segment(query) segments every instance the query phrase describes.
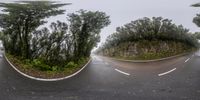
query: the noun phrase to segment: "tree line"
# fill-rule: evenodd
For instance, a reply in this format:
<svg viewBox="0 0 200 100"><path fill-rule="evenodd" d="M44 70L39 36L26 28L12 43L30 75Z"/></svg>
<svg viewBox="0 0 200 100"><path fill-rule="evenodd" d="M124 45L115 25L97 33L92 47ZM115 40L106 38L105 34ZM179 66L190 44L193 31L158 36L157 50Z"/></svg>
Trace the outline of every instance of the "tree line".
<svg viewBox="0 0 200 100"><path fill-rule="evenodd" d="M108 48L115 46L117 46L121 43L126 42L134 42L142 40L146 40L150 41L154 40L171 41L176 41L185 43L193 47L198 47L198 43L194 35L190 33L189 34L189 30L185 28L181 25L174 25L176 24L172 23L172 20L161 18L163 17L154 17L150 19L151 18L144 17L144 18L133 21L121 27L116 28L116 32L110 35L106 40L106 41L101 48L101 49Z"/></svg>
<svg viewBox="0 0 200 100"><path fill-rule="evenodd" d="M200 14L196 14L196 15L193 19L193 23L195 23L199 28L200 26ZM195 32L194 35L196 38L200 40L200 32ZM197 4L190 5L193 7L200 7L200 3L195 3Z"/></svg>
<svg viewBox="0 0 200 100"><path fill-rule="evenodd" d="M44 19L57 15L64 14L65 10L60 8L67 5L70 5L70 3L64 4L51 1L20 1L12 3L0 3L0 5L3 9L3 13L0 14L0 26L3 30L2 29L3 36L1 36L6 52L10 54L21 58L22 59L27 59L30 61L34 61L36 58L48 65L52 66L56 65L63 66L67 64L68 62L72 61L77 63L80 59L89 57L91 51L97 44L100 40L100 35L101 29L109 25L110 23L109 17L104 12L96 11L92 11L80 10L74 13L67 14L66 21L64 22L59 21L51 23L49 27L45 27L41 29L38 28L48 22Z"/></svg>
<svg viewBox="0 0 200 100"><path fill-rule="evenodd" d="M97 49L96 53L99 54L106 56L121 57L144 59L152 59L162 57L171 56L182 53L187 52L190 50L194 50L194 48L198 48L199 44L197 40L197 32L196 35L189 32L189 30L185 28L181 25L177 25L172 22L172 20L163 18L161 17L155 17L149 18L145 17L140 19L136 20L124 25L124 26L116 28L116 32L108 36L105 43Z"/></svg>
<svg viewBox="0 0 200 100"><path fill-rule="evenodd" d="M109 25L110 23L109 16L106 15L106 13L98 11L92 11L80 10L74 13L67 14L65 22L58 21L51 23L49 27L45 27L41 29L38 28L48 22L48 21L44 19L66 13L65 10L60 8L67 5L72 5L69 3L59 3L51 1L20 1L12 3L0 3L0 7L4 9L1 11L4 12L0 14L0 27L2 28L2 32L0 34L0 38L3 42L6 52L10 54L21 58L27 60L31 62L37 60L41 61L48 65L52 66L56 65L63 66L70 62L70 61L77 62L81 59L89 57L92 49L95 47L100 40L100 35L101 29ZM123 43L132 42L132 43L145 40L145 44L148 41L169 41L180 42L186 44L187 46L197 48L198 46L198 42L196 38L199 38L199 33L191 34L188 29L185 28L181 25L172 24L172 20L161 18L163 17L157 17L149 18L145 17L140 19L133 21L121 27L116 27L116 32L112 34L107 38L105 43L100 47L99 52L110 48L116 47ZM192 21L198 26L200 26L200 15L198 14ZM194 7L199 7L199 4L195 4ZM179 47L183 45L180 43Z"/></svg>
<svg viewBox="0 0 200 100"><path fill-rule="evenodd" d="M117 27L115 32L107 37L107 38L104 44L97 49L96 53L102 53L106 51L109 52L113 51L112 52L112 54L116 50L109 50L116 47L120 47L120 44L124 44L126 47L125 43L126 44L132 45L129 43L135 43L143 41L150 41L148 42L155 41L161 42L163 41L167 41L165 42L172 41L182 43L192 48L198 48L199 46L198 40L196 39L200 39L200 33L198 32L194 33L190 33L188 29L185 28L181 25L177 25L171 22L173 21L169 19L165 19L161 17L157 17L149 18L145 17L140 19L139 19L131 22L121 27ZM193 22L199 27L200 27L200 14L197 14L195 18L194 16ZM200 7L200 3L195 3L197 4L190 5L193 7ZM129 48L127 47L127 48L125 47L127 49Z"/></svg>

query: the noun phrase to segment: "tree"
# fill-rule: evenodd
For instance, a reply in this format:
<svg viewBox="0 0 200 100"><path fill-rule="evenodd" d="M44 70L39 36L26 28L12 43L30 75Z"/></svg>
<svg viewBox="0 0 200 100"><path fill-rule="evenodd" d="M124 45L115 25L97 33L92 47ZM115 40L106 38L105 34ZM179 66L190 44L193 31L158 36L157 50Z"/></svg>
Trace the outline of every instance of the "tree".
<svg viewBox="0 0 200 100"><path fill-rule="evenodd" d="M193 22L199 27L200 27L200 14L197 14L196 17L193 18ZM200 33L198 32L197 31L194 35L194 37L197 37L195 38L200 39ZM200 3L195 3L197 4L193 4L192 7L200 7Z"/></svg>
<svg viewBox="0 0 200 100"><path fill-rule="evenodd" d="M199 27L200 27L200 14L197 14L196 17L193 18L193 22ZM193 7L200 7L200 3L195 3L197 4L190 5Z"/></svg>
<svg viewBox="0 0 200 100"><path fill-rule="evenodd" d="M199 27L200 27L200 14L197 14L196 17L193 18L193 22Z"/></svg>
<svg viewBox="0 0 200 100"><path fill-rule="evenodd" d="M47 22L43 19L53 16L55 16L61 14L63 14L65 10L63 10L57 9L68 4L60 4L55 2L47 1L17 1L19 2L9 3L0 3L0 7L5 8L1 11L5 12L2 14L0 14L0 27L4 28L3 29L3 32L6 36L7 34L7 41L5 41L7 46L6 50L11 53L14 54L16 54L23 57L28 59L29 58L31 57L31 42L32 32L36 30L39 26L40 26Z"/></svg>
<svg viewBox="0 0 200 100"><path fill-rule="evenodd" d="M50 28L50 30L46 27L40 30L35 31L32 35L32 42L31 40L32 45L31 47L33 58L34 59L39 58L44 60L41 61L45 61L45 63L51 66L55 66L57 65L61 66L65 66L67 62L73 61L77 63L83 58L84 59L90 56L90 53L94 46L98 45L97 44L100 40L100 35L99 35L102 28L110 24L109 18L105 13L96 11L96 12L81 10L76 13L73 13L68 15L68 19L69 23L68 24L63 22L58 21L55 23L56 22L51 23Z"/></svg>
<svg viewBox="0 0 200 100"><path fill-rule="evenodd" d="M75 13L68 14L67 19L68 22L59 22L61 21L53 22L49 27L45 27L40 29L37 28L48 22L43 19L61 14L62 14L66 11L58 8L69 4L60 4L55 2L47 1L18 1L20 2L8 3L0 3L0 7L4 7L3 14L0 14L0 25L3 29L3 42L7 53L16 56L22 60L42 69L49 70L60 67L60 68L64 68L69 62L77 64L82 64L90 55L91 50L95 47L100 40L100 35L101 29L109 25L110 23L109 17L104 12L94 11L96 12L90 11L81 10Z"/></svg>
<svg viewBox="0 0 200 100"><path fill-rule="evenodd" d="M67 60L61 55L66 54L66 53L62 51L67 51L71 49L64 47L70 43L68 43L70 39L70 34L67 33L68 29L68 25L67 24L63 22L58 21L55 23L56 22L51 23L50 28L52 30L50 30L47 28L43 28L42 30L38 30L33 33L32 44L32 57L35 58L40 58L44 60L47 63L51 65L56 65L62 63L62 62ZM65 58L67 58L66 56Z"/></svg>
<svg viewBox="0 0 200 100"><path fill-rule="evenodd" d="M119 44L125 43L129 44L131 41L131 43L135 42L146 41L152 42L150 41L168 41L179 42L183 43L188 46L193 47L198 47L198 43L196 39L193 35L189 33L189 30L185 28L181 25L177 25L171 22L173 21L168 19L164 19L161 17L157 17L149 18L146 17L136 20L124 25L124 26L116 28L116 32L110 35L106 40L105 44L100 48L99 52L107 50L111 48L118 47Z"/></svg>
<svg viewBox="0 0 200 100"><path fill-rule="evenodd" d="M194 34L194 38L195 37L200 40L200 33L199 32L195 32Z"/></svg>
<svg viewBox="0 0 200 100"><path fill-rule="evenodd" d="M74 46L74 51L76 59L82 57L86 57L90 55L90 53L94 46L95 46L98 44L96 43L100 41L100 35L101 29L110 24L109 16L108 16L103 12L96 11L96 12L81 10L76 13L73 13L68 15L68 19L70 23L69 27L70 31L72 34Z"/></svg>

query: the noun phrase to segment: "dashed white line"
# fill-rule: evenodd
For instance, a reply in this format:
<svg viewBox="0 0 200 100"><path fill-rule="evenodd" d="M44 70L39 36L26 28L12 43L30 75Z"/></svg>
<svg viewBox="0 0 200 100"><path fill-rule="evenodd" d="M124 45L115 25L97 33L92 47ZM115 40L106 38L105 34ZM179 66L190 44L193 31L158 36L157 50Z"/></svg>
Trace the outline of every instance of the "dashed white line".
<svg viewBox="0 0 200 100"><path fill-rule="evenodd" d="M176 68L173 69L168 71L160 74L158 74L158 76L162 76L170 73L176 70Z"/></svg>
<svg viewBox="0 0 200 100"><path fill-rule="evenodd" d="M117 69L115 69L116 71L125 75L129 76L130 74Z"/></svg>
<svg viewBox="0 0 200 100"><path fill-rule="evenodd" d="M189 61L190 59L189 57L186 61L185 59L185 63Z"/></svg>

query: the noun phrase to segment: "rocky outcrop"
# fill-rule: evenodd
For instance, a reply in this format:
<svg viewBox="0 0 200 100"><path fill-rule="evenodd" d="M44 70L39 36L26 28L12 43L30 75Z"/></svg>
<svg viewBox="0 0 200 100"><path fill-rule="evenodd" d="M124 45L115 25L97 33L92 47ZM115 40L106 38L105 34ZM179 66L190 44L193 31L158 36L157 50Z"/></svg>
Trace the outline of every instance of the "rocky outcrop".
<svg viewBox="0 0 200 100"><path fill-rule="evenodd" d="M132 42L122 43L114 47L105 49L100 52L101 55L113 57L117 57L132 58L145 54L154 54L165 53L162 55L169 56L174 55L185 52L191 49L192 47L189 46L184 43L171 41L158 41L154 40L156 41L144 41Z"/></svg>

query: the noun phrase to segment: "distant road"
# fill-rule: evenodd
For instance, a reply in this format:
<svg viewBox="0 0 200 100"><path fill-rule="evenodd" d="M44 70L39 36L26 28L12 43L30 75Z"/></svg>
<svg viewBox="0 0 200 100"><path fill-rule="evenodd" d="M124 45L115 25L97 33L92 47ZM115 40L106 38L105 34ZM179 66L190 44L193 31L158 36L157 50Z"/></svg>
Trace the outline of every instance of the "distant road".
<svg viewBox="0 0 200 100"><path fill-rule="evenodd" d="M103 57L93 56L93 61L80 73L74 77L65 80L54 82L43 82L29 79L16 72L6 61L4 58L0 58L0 100L200 100L200 51L198 53L177 58L163 61L147 63L140 63L122 62L108 59Z"/></svg>

